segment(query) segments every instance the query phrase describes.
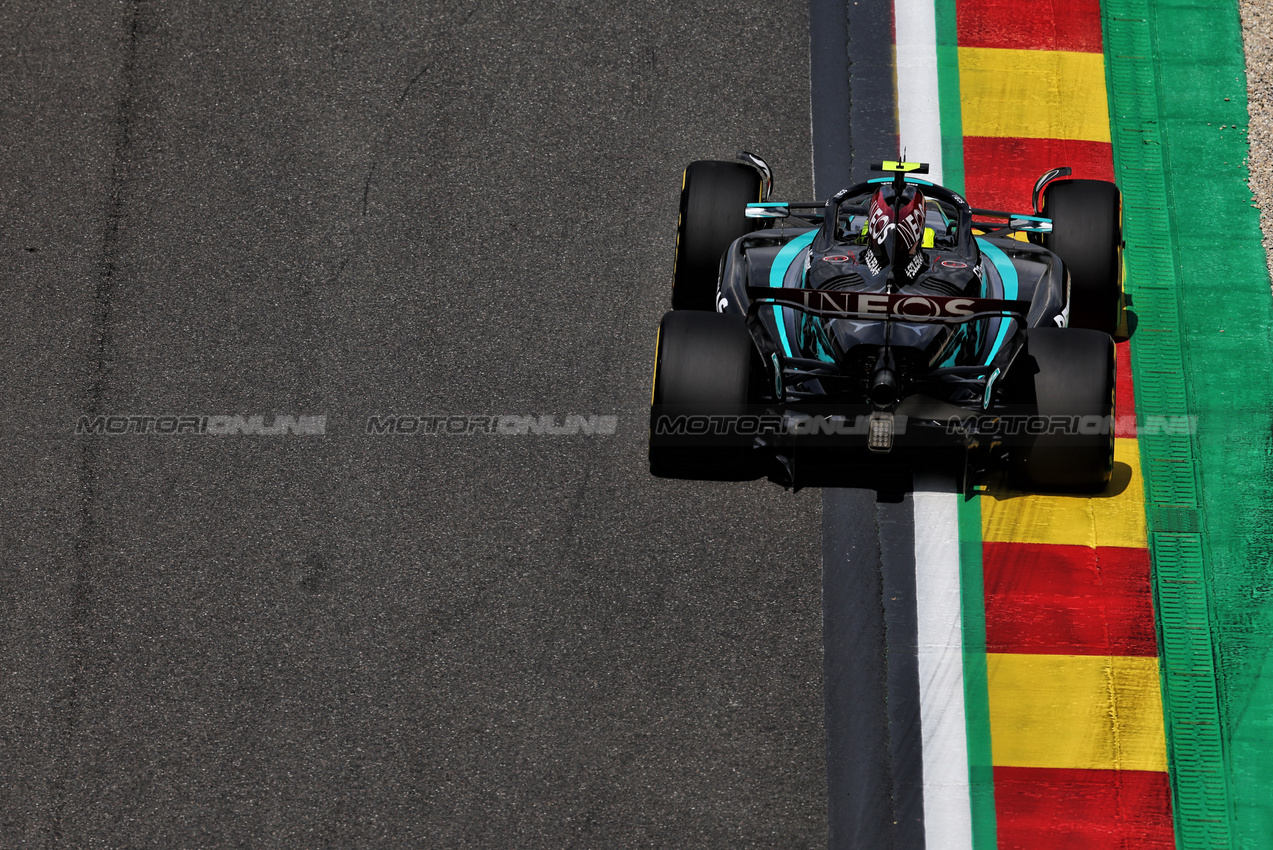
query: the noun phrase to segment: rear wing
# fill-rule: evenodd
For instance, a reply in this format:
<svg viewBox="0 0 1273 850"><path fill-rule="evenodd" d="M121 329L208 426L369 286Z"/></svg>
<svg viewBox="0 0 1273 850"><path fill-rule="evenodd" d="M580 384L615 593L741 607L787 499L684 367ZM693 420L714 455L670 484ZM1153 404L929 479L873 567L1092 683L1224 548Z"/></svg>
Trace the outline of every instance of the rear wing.
<svg viewBox="0 0 1273 850"><path fill-rule="evenodd" d="M971 225L977 235L996 236L1014 232L1039 234L1050 233L1052 229L1052 220L1044 216L976 208L970 208L972 217L983 219L1007 219L1008 222L972 220ZM767 201L747 203L744 214L747 219L773 220L787 218L797 218L813 224L821 224L825 219L826 204L818 202L780 202ZM924 184L931 193L933 184Z"/></svg>
<svg viewBox="0 0 1273 850"><path fill-rule="evenodd" d="M936 296L901 293L861 292L748 286L746 293L751 302L750 313L763 304L787 307L820 317L866 320L894 320L906 322L959 324L986 318L1005 317L1024 319L1032 303L1025 300L1003 300L954 296Z"/></svg>

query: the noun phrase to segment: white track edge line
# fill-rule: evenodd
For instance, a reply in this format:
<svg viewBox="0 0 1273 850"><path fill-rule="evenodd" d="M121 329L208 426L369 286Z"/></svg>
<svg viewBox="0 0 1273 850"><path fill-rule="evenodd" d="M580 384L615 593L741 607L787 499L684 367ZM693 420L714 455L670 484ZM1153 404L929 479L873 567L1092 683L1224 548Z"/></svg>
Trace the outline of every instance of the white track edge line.
<svg viewBox="0 0 1273 850"><path fill-rule="evenodd" d="M973 850L972 814L963 663L963 636L959 542L958 494L953 480L916 475L914 506L918 662L922 747L924 813L926 846L932 850Z"/></svg>
<svg viewBox="0 0 1273 850"><path fill-rule="evenodd" d="M928 180L941 184L943 175L942 146L936 41L936 18L934 0L894 0L898 124L900 144L908 161L929 162Z"/></svg>

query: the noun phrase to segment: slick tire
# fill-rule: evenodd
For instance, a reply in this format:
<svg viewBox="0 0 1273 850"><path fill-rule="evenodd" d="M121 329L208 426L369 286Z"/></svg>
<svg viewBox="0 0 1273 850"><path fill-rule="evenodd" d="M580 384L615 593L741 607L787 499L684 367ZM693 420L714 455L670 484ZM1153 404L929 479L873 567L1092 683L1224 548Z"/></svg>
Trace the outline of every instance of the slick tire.
<svg viewBox="0 0 1273 850"><path fill-rule="evenodd" d="M715 297L721 257L733 241L755 229L752 220L745 217L746 203L759 202L761 195L761 177L756 169L742 163L723 161L695 161L688 166L683 175L674 269L672 303L673 310L715 310Z"/></svg>
<svg viewBox="0 0 1273 850"><path fill-rule="evenodd" d="M659 327L651 410L649 454L650 471L657 476L736 480L754 477L752 437L735 433L722 433L719 425L704 427L711 417L722 423L747 412L750 386L753 342L742 317L697 311L677 311L666 313Z"/></svg>
<svg viewBox="0 0 1273 850"><path fill-rule="evenodd" d="M1113 462L1114 436L1113 424L1115 377L1114 343L1108 333L1087 329L1040 328L1029 329L1025 350L1013 366L1018 407L1014 411L1038 414L1010 451L1010 475L1015 486L1025 490L1099 492L1109 485Z"/></svg>
<svg viewBox="0 0 1273 850"><path fill-rule="evenodd" d="M1058 256L1069 273L1070 293L1069 327L1097 330L1114 336L1121 322L1121 195L1114 183L1091 180L1060 180L1052 183L1044 190L1041 213L1052 219L1052 233L1043 235L1042 244Z"/></svg>

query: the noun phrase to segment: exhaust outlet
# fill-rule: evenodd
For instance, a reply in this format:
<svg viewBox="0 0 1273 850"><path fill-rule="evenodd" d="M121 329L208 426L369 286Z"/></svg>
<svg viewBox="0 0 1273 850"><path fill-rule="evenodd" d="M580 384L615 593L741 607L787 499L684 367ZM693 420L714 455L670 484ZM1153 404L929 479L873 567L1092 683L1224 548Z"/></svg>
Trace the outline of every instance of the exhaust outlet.
<svg viewBox="0 0 1273 850"><path fill-rule="evenodd" d="M883 365L877 367L873 375L869 395L871 401L877 408L890 408L898 402L898 388L896 376L893 370L887 366Z"/></svg>

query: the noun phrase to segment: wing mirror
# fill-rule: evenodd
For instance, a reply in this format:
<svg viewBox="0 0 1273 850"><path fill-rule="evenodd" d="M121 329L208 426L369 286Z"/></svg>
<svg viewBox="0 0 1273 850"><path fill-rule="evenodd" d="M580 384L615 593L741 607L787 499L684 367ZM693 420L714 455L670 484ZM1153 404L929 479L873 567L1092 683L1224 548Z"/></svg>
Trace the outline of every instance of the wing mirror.
<svg viewBox="0 0 1273 850"><path fill-rule="evenodd" d="M1047 185L1054 180L1072 175L1072 169L1068 167L1057 167L1046 172L1037 180L1033 189L1032 198L1033 211L1037 215L1041 214L1040 203L1041 196Z"/></svg>
<svg viewBox="0 0 1273 850"><path fill-rule="evenodd" d="M783 202L748 203L745 212L745 217L751 219L781 219L790 215L789 206Z"/></svg>
<svg viewBox="0 0 1273 850"><path fill-rule="evenodd" d="M762 184L761 201L768 201L771 196L773 185L773 176L770 167L760 156L746 151L742 151L737 154L738 160L752 166L760 173Z"/></svg>

